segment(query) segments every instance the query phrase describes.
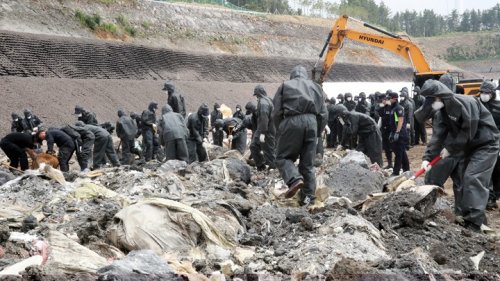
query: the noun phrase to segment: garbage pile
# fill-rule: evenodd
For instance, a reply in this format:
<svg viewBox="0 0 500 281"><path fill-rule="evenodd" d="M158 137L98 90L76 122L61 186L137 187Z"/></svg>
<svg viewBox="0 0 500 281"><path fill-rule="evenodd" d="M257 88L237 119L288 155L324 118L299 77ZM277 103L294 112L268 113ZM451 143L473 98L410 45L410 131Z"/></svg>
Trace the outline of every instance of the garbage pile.
<svg viewBox="0 0 500 281"><path fill-rule="evenodd" d="M269 280L317 278L331 280L360 280L365 276L390 280L459 280L468 279L500 280L500 243L495 233L477 234L455 224L450 200L438 187L418 185L387 178L383 171L373 167L365 157L356 152L327 151L322 166L317 169L317 200L314 205L299 207L298 198L286 199L280 197L283 183L277 170L259 172L238 154L220 152L212 155L210 162L187 164L181 161L151 162L146 164L104 169L87 173L63 173L47 167L16 174L0 167L0 279L75 280ZM388 181L393 187L387 192Z"/></svg>

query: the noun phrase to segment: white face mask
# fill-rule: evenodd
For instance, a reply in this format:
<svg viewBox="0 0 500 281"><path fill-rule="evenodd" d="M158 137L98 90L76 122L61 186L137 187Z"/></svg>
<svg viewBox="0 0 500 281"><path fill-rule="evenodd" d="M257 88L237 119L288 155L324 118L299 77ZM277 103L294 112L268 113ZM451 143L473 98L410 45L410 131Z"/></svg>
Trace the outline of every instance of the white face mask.
<svg viewBox="0 0 500 281"><path fill-rule="evenodd" d="M390 106L392 104L390 100L387 100L385 103L387 103L385 104Z"/></svg>
<svg viewBox="0 0 500 281"><path fill-rule="evenodd" d="M346 99L347 101L351 101L352 98L351 97L347 97Z"/></svg>
<svg viewBox="0 0 500 281"><path fill-rule="evenodd" d="M381 107L384 107L385 105L385 103L383 102L381 103L379 103L380 108Z"/></svg>
<svg viewBox="0 0 500 281"><path fill-rule="evenodd" d="M407 99L405 97L401 97L400 99L401 101L405 101Z"/></svg>
<svg viewBox="0 0 500 281"><path fill-rule="evenodd" d="M15 121L16 122L20 119L17 118L13 120Z"/></svg>
<svg viewBox="0 0 500 281"><path fill-rule="evenodd" d="M343 100L339 98L337 99L339 104L340 103L343 101Z"/></svg>
<svg viewBox="0 0 500 281"><path fill-rule="evenodd" d="M239 108L235 109L238 111L241 111L241 109Z"/></svg>
<svg viewBox="0 0 500 281"><path fill-rule="evenodd" d="M490 101L491 97L491 95L489 94L480 94L480 97L481 101L485 103Z"/></svg>
<svg viewBox="0 0 500 281"><path fill-rule="evenodd" d="M432 108L435 110L439 110L443 108L444 107L444 103L441 101L434 101L432 105Z"/></svg>
<svg viewBox="0 0 500 281"><path fill-rule="evenodd" d="M77 117L82 117L82 113L78 114L77 113Z"/></svg>
<svg viewBox="0 0 500 281"><path fill-rule="evenodd" d="M164 92L168 97L168 91L166 90Z"/></svg>
<svg viewBox="0 0 500 281"><path fill-rule="evenodd" d="M28 115L27 119L31 119L33 117L29 116Z"/></svg>

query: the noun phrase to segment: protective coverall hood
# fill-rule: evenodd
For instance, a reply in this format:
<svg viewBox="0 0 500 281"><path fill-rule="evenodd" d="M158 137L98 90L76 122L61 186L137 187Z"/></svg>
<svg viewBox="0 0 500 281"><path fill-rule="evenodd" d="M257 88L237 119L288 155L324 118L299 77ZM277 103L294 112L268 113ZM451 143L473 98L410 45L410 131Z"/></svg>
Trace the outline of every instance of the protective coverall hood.
<svg viewBox="0 0 500 281"><path fill-rule="evenodd" d="M117 113L118 117L120 117L125 116L125 112L124 111L120 109L120 111L119 109Z"/></svg>
<svg viewBox="0 0 500 281"><path fill-rule="evenodd" d="M248 102L245 106L246 113L247 115L250 114L254 113L256 110L256 106L254 102Z"/></svg>
<svg viewBox="0 0 500 281"><path fill-rule="evenodd" d="M171 92L175 92L175 87L172 82L167 81L167 83L166 81L162 90L164 91L168 91L169 93Z"/></svg>
<svg viewBox="0 0 500 281"><path fill-rule="evenodd" d="M158 107L158 104L155 102L151 102L148 106L148 108L149 110L154 112Z"/></svg>
<svg viewBox="0 0 500 281"><path fill-rule="evenodd" d="M209 109L207 105L206 104L202 104L199 108L197 113L198 113L199 116L207 118L209 115Z"/></svg>
<svg viewBox="0 0 500 281"><path fill-rule="evenodd" d="M290 80L298 78L308 79L308 77L306 68L301 65L296 65L292 70L290 76Z"/></svg>
<svg viewBox="0 0 500 281"><path fill-rule="evenodd" d="M15 120L19 118L19 115L16 113L11 113L12 120Z"/></svg>
<svg viewBox="0 0 500 281"><path fill-rule="evenodd" d="M173 111L171 106L167 104L168 105L163 106L162 109L162 115Z"/></svg>
<svg viewBox="0 0 500 281"><path fill-rule="evenodd" d="M348 112L348 110L345 106L341 104L338 104L333 106L330 112L332 113L333 117L334 120L346 113Z"/></svg>
<svg viewBox="0 0 500 281"><path fill-rule="evenodd" d="M495 90L496 92L495 86L492 82L488 81L485 81L481 84L479 92L481 93L492 94L493 94L492 100L493 99L495 99L496 95Z"/></svg>
<svg viewBox="0 0 500 281"><path fill-rule="evenodd" d="M24 112L23 111L25 117L27 118L31 116L32 116L32 114L31 110L27 109L25 109Z"/></svg>
<svg viewBox="0 0 500 281"><path fill-rule="evenodd" d="M452 76L449 74L444 74L439 78L439 82L443 83L449 89L453 92L455 92L456 88L455 87L455 83Z"/></svg>
<svg viewBox="0 0 500 281"><path fill-rule="evenodd" d="M453 93L451 89L446 86L446 85L439 81L433 80L427 80L422 87L421 90L420 94L425 97L438 97L442 99L448 99L452 97Z"/></svg>
<svg viewBox="0 0 500 281"><path fill-rule="evenodd" d="M266 96L267 96L267 94L263 86L261 85L257 85L254 90L254 96L257 96L259 98Z"/></svg>

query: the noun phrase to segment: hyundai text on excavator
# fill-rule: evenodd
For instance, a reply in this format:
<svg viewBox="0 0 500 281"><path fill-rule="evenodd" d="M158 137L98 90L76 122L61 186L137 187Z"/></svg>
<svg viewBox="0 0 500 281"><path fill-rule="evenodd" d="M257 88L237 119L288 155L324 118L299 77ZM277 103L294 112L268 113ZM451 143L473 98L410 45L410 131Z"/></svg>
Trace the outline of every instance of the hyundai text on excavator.
<svg viewBox="0 0 500 281"><path fill-rule="evenodd" d="M313 79L322 84L333 65L338 52L343 46L345 38L362 43L387 50L396 54L410 62L414 70L414 84L421 87L427 79L434 79L438 80L440 76L449 71L433 71L428 63L419 47L409 39L404 38L359 20L343 15L334 24L328 36L313 70ZM450 72L456 80L457 92L468 95L476 95L483 80L477 79L459 80L464 74L456 72ZM385 35L367 33L349 29L346 28L348 19L358 22L366 27L374 30ZM322 69L318 79L316 79L316 69L327 48L326 56L324 60Z"/></svg>

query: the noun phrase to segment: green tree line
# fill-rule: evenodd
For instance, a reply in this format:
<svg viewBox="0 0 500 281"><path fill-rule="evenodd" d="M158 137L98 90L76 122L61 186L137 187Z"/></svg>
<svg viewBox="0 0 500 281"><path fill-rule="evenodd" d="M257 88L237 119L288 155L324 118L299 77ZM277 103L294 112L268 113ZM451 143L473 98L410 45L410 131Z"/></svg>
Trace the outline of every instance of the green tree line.
<svg viewBox="0 0 500 281"><path fill-rule="evenodd" d="M346 14L352 17L358 18L369 23L377 25L394 32L404 32L411 36L424 37L435 36L455 32L473 32L489 30L496 30L500 29L500 4L497 4L493 7L482 11L478 9L467 10L460 14L456 9L446 16L436 14L432 9L426 9L422 12L410 11L399 12L392 14L389 8L383 1L379 4L372 0L342 0L334 3L324 0L226 0L233 4L251 10L262 12L285 14L293 14L328 17L335 17L338 15Z"/></svg>

